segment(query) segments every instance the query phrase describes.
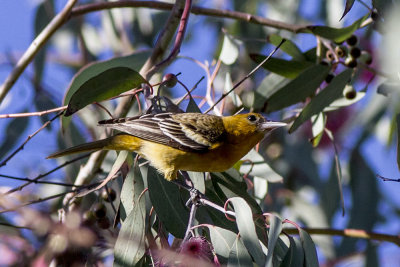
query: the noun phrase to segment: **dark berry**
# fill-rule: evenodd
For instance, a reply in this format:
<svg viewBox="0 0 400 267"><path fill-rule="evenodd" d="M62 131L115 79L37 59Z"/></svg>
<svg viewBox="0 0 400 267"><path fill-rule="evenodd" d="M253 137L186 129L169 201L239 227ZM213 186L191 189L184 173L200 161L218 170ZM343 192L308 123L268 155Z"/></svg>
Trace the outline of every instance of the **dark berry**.
<svg viewBox="0 0 400 267"><path fill-rule="evenodd" d="M89 210L84 213L83 212L82 219L82 224L85 226L91 226L96 222L96 218L93 212Z"/></svg>
<svg viewBox="0 0 400 267"><path fill-rule="evenodd" d="M357 67L357 60L351 57L348 57L345 62L345 65L350 68L353 68Z"/></svg>
<svg viewBox="0 0 400 267"><path fill-rule="evenodd" d="M343 93L343 94L347 100L348 99L351 100L355 98L357 94L356 90L351 85L347 85L344 90Z"/></svg>
<svg viewBox="0 0 400 267"><path fill-rule="evenodd" d="M112 202L115 201L116 197L116 193L114 189L110 188L106 188L109 190L104 189L101 191L101 195L102 199L108 202Z"/></svg>
<svg viewBox="0 0 400 267"><path fill-rule="evenodd" d="M349 46L353 46L357 44L358 40L357 36L353 35L349 37L346 41L346 42Z"/></svg>
<svg viewBox="0 0 400 267"><path fill-rule="evenodd" d="M361 53L361 50L357 47L353 47L350 49L350 53L351 57L355 58L355 59L359 57L360 57Z"/></svg>
<svg viewBox="0 0 400 267"><path fill-rule="evenodd" d="M162 83L166 86L172 88L170 87L174 87L177 83L178 81L177 76L171 73L169 73L165 75L164 76L162 80Z"/></svg>
<svg viewBox="0 0 400 267"><path fill-rule="evenodd" d="M107 210L106 206L102 203L98 203L93 207L93 211L96 218L101 219L99 218L104 218L106 216Z"/></svg>
<svg viewBox="0 0 400 267"><path fill-rule="evenodd" d="M371 13L371 17L373 21L375 21L379 20L379 16L380 18L379 14L375 8Z"/></svg>

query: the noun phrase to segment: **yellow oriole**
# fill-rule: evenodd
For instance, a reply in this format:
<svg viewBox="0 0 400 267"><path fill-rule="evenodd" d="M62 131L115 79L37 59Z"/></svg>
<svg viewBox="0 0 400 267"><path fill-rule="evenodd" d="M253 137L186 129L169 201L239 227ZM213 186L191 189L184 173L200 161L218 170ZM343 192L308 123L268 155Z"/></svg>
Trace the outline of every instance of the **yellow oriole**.
<svg viewBox="0 0 400 267"><path fill-rule="evenodd" d="M287 123L268 121L261 115L256 113L241 114L223 117L198 113L162 113L158 114L149 114L141 116L100 121L98 125L112 128L123 132L105 139L80 145L52 154L47 158L54 158L76 153L100 150L123 150L134 151L149 161L152 166L162 173L167 180L176 179L178 170L202 172L219 172L227 170L231 167L254 147L266 134L279 127L285 126Z"/></svg>

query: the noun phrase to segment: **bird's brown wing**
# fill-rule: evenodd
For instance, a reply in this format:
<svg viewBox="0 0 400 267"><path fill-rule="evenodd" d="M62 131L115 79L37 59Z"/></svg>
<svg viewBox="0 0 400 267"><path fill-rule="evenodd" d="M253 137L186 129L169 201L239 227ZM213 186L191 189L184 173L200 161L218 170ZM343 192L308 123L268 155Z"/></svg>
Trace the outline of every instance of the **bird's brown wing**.
<svg viewBox="0 0 400 267"><path fill-rule="evenodd" d="M199 152L208 150L221 136L224 130L221 118L216 116L196 113L161 113L159 114L149 114L141 116L100 121L99 125L112 128L146 140L166 145L185 151L194 151Z"/></svg>

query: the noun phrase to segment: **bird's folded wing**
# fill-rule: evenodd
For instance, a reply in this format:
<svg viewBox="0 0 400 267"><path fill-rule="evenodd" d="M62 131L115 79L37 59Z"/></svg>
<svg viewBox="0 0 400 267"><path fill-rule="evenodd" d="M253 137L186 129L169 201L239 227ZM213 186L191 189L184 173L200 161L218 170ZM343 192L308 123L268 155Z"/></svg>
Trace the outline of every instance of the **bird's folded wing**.
<svg viewBox="0 0 400 267"><path fill-rule="evenodd" d="M172 113L162 113L160 114L148 114L141 116L116 119L101 121L100 120L99 125L115 129L125 133L127 133L145 140L151 141L162 144L185 151L206 151L210 146L208 142L203 142L197 138L193 138L183 123L171 117Z"/></svg>

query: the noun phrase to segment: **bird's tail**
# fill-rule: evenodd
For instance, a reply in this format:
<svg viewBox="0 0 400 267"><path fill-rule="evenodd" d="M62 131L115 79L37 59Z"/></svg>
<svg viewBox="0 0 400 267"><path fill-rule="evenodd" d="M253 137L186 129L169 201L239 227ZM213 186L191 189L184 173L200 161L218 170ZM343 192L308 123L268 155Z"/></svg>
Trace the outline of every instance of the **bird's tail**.
<svg viewBox="0 0 400 267"><path fill-rule="evenodd" d="M89 152L93 152L99 150L115 150L119 151L121 150L134 151L138 151L142 144L142 140L134 136L125 134L117 134L119 135L112 136L108 138L75 146L52 154L46 158L55 158L77 153Z"/></svg>
<svg viewBox="0 0 400 267"><path fill-rule="evenodd" d="M56 158L73 154L88 152L92 152L104 149L106 147L110 144L112 136L111 138L108 138L92 142L82 144L62 150L54 153L48 156L47 159Z"/></svg>

